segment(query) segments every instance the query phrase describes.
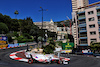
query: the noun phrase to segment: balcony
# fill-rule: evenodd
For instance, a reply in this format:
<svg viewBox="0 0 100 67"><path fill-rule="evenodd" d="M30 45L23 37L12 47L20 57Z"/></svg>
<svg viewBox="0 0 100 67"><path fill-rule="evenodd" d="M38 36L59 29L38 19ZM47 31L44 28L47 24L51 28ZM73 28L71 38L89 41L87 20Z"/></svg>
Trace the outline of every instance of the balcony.
<svg viewBox="0 0 100 67"><path fill-rule="evenodd" d="M86 30L86 27L82 27L82 28L79 29L81 30Z"/></svg>
<svg viewBox="0 0 100 67"><path fill-rule="evenodd" d="M80 44L80 46L88 46L88 44Z"/></svg>
<svg viewBox="0 0 100 67"><path fill-rule="evenodd" d="M78 39L87 39L87 37L81 37Z"/></svg>
<svg viewBox="0 0 100 67"><path fill-rule="evenodd" d="M78 23L80 24L85 24L87 22L83 21L81 22Z"/></svg>
<svg viewBox="0 0 100 67"><path fill-rule="evenodd" d="M100 16L100 12L97 12L97 16Z"/></svg>
<svg viewBox="0 0 100 67"><path fill-rule="evenodd" d="M100 19L97 20L100 22Z"/></svg>
<svg viewBox="0 0 100 67"><path fill-rule="evenodd" d="M99 31L100 33L100 29L99 27Z"/></svg>
<svg viewBox="0 0 100 67"><path fill-rule="evenodd" d="M80 44L80 46L88 46L87 41L81 41Z"/></svg>
<svg viewBox="0 0 100 67"><path fill-rule="evenodd" d="M98 23L100 26L100 19L98 19Z"/></svg>
<svg viewBox="0 0 100 67"><path fill-rule="evenodd" d="M79 16L78 19L78 20L82 20L86 18L85 15L81 15L83 16Z"/></svg>
<svg viewBox="0 0 100 67"><path fill-rule="evenodd" d="M86 27L86 23L82 24L79 24L79 27Z"/></svg>
<svg viewBox="0 0 100 67"><path fill-rule="evenodd" d="M80 37L87 37L87 34L80 34Z"/></svg>
<svg viewBox="0 0 100 67"><path fill-rule="evenodd" d="M87 32L87 30L80 30L79 33Z"/></svg>
<svg viewBox="0 0 100 67"><path fill-rule="evenodd" d="M78 12L78 14L85 13L85 11L81 11L83 12Z"/></svg>
<svg viewBox="0 0 100 67"><path fill-rule="evenodd" d="M100 9L100 6L96 8L97 10Z"/></svg>

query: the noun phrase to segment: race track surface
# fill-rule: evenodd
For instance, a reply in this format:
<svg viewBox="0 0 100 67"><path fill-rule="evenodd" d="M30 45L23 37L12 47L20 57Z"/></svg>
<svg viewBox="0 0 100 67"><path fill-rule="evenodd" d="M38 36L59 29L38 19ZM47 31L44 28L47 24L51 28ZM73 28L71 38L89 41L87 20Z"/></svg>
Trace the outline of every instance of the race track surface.
<svg viewBox="0 0 100 67"><path fill-rule="evenodd" d="M71 59L68 65L62 65L54 63L55 64L50 64L36 63L30 64L23 62L18 61L10 59L9 55L11 54L9 53L16 52L17 51L26 49L26 47L20 47L18 48L14 48L10 49L0 50L0 67L100 67L100 59L99 58L91 57L77 56L70 56Z"/></svg>

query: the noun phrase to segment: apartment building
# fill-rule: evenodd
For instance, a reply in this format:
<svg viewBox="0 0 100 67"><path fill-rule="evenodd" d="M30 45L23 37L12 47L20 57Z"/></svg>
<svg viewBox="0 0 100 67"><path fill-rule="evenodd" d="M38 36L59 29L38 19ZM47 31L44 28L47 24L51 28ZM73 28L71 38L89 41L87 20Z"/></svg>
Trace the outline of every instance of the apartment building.
<svg viewBox="0 0 100 67"><path fill-rule="evenodd" d="M72 0L72 12L74 12L78 11L78 8L88 6L86 5L90 5L89 4L88 0ZM86 9L84 8L83 8L79 11L84 11Z"/></svg>
<svg viewBox="0 0 100 67"><path fill-rule="evenodd" d="M72 16L73 26L72 30L73 28L73 31L74 35L73 33L74 38L74 42L75 46L74 45L75 49L78 41L77 40L77 31L76 33L77 30L76 24L77 25L75 22L78 20L74 19L78 17L76 16L75 18L75 15L77 15L77 12L83 11L87 8L82 8L80 7L84 7L88 5L89 5L89 1L87 0L72 0ZM82 9L77 9L80 8Z"/></svg>
<svg viewBox="0 0 100 67"><path fill-rule="evenodd" d="M90 43L93 42L100 42L100 6L97 6L97 4L100 4L100 2L96 2L98 3L90 4L87 9L83 10L85 11L77 12L75 15L75 19L74 23L75 21L76 32L77 42L76 42L78 47L85 47L83 48L90 46Z"/></svg>

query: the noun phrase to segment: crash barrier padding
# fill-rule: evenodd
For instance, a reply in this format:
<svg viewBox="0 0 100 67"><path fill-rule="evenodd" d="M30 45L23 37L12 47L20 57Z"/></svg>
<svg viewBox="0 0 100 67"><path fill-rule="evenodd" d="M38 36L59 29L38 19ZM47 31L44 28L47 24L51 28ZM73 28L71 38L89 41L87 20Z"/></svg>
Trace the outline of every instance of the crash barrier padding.
<svg viewBox="0 0 100 67"><path fill-rule="evenodd" d="M20 47L21 46L26 46L26 43L18 43Z"/></svg>
<svg viewBox="0 0 100 67"><path fill-rule="evenodd" d="M0 45L0 49L7 49L9 48L20 47L29 45L33 45L33 42L32 44L30 43L31 44L25 43L18 43L14 44L6 44Z"/></svg>
<svg viewBox="0 0 100 67"><path fill-rule="evenodd" d="M8 48L12 48L17 47L20 45L17 43L15 44L8 44Z"/></svg>

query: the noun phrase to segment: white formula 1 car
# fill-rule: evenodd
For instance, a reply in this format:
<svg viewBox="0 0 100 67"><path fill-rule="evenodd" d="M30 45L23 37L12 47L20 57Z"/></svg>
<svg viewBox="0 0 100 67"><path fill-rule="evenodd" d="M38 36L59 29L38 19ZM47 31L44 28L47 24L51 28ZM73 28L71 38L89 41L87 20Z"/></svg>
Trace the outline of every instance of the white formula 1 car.
<svg viewBox="0 0 100 67"><path fill-rule="evenodd" d="M30 64L34 62L38 62L49 63L54 63L55 62L59 64L68 64L70 60L70 58L60 57L60 52L56 52L53 54L42 54L31 52L33 53L27 52L25 54L28 59L29 59L28 62Z"/></svg>

